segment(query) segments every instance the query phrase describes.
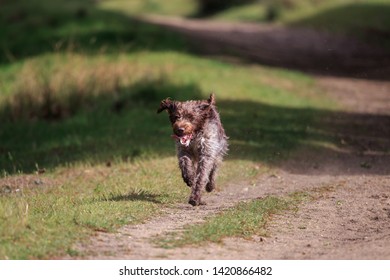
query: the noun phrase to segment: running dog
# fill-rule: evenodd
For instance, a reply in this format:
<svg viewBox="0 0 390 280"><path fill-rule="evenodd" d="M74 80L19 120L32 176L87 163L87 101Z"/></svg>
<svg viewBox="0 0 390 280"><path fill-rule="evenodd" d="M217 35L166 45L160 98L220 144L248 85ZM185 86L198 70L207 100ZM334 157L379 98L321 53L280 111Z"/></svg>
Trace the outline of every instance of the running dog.
<svg viewBox="0 0 390 280"><path fill-rule="evenodd" d="M212 93L207 100L185 101L186 102L175 101L168 98L161 101L157 113L167 110L173 130L172 138L175 140L178 160L183 180L191 189L191 194L189 198L189 204L196 206L205 204L201 199L201 192L205 188L207 192L211 192L215 187L216 171L228 149L228 140L221 122L219 114L215 105L215 97Z"/></svg>

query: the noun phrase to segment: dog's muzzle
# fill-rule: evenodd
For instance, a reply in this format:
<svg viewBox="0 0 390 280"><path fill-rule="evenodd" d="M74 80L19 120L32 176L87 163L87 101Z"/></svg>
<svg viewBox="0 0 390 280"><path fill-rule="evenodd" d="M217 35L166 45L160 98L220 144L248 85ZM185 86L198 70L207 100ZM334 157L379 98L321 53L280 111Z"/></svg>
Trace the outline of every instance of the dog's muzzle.
<svg viewBox="0 0 390 280"><path fill-rule="evenodd" d="M184 135L182 136L178 136L175 134L174 133L171 137L176 140L178 140L180 144L187 147L189 146L191 141L193 137L193 135L191 134Z"/></svg>

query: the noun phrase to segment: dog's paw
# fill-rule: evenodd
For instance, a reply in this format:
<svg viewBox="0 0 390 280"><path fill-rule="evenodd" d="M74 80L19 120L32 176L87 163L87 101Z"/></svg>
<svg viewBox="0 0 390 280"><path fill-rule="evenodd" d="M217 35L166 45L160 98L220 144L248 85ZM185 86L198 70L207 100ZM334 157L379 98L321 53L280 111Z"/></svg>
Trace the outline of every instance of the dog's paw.
<svg viewBox="0 0 390 280"><path fill-rule="evenodd" d="M194 178L190 177L191 176L182 175L183 180L187 186L191 188L193 186L194 182Z"/></svg>
<svg viewBox="0 0 390 280"><path fill-rule="evenodd" d="M183 179L187 186L191 188L193 184L193 181L189 179L184 179L183 177Z"/></svg>
<svg viewBox="0 0 390 280"><path fill-rule="evenodd" d="M191 196L189 199L188 203L195 207L195 206L206 205L206 203L200 200L202 199L198 198L195 198Z"/></svg>
<svg viewBox="0 0 390 280"><path fill-rule="evenodd" d="M207 192L211 192L215 189L215 185L210 183L208 183L205 188Z"/></svg>
<svg viewBox="0 0 390 280"><path fill-rule="evenodd" d="M191 199L190 198L188 203L192 205L193 206L198 206L199 204L199 202L195 200Z"/></svg>

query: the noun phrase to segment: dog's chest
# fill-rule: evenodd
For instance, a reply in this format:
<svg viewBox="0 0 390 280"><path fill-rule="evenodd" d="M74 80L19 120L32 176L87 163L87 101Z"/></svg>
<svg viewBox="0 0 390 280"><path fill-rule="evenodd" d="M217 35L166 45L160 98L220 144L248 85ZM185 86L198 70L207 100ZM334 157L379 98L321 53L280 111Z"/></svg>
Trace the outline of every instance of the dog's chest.
<svg viewBox="0 0 390 280"><path fill-rule="evenodd" d="M201 155L213 157L218 153L220 144L218 140L219 139L206 137L203 135L199 135L193 139L188 147L183 146L179 142L177 145L179 155L180 154L184 153L190 156L191 156L192 160L198 162L201 156Z"/></svg>

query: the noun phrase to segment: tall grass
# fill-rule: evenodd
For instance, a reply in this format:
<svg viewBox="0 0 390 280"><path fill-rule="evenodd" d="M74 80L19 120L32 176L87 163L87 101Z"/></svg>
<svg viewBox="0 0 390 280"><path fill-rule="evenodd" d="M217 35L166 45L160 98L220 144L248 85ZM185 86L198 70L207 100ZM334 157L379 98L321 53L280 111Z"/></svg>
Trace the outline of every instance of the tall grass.
<svg viewBox="0 0 390 280"><path fill-rule="evenodd" d="M136 64L131 64L120 60L114 61L105 59L103 55L100 59L90 59L84 56L72 54L68 54L64 56L59 55L27 61L21 68L18 74L19 79L14 82L11 97L4 103L6 115L14 120L31 120L44 119L48 120L63 119L71 116L82 110L91 110L101 104L95 104L98 99L115 101L120 99L125 93L126 88L137 83L157 83L163 80L164 73L160 71L155 71L151 68L138 68Z"/></svg>

